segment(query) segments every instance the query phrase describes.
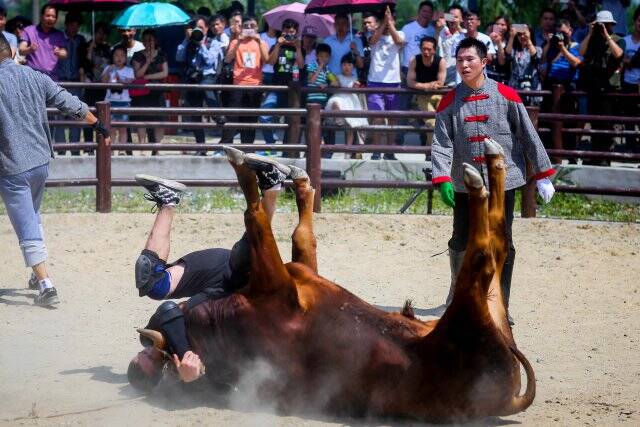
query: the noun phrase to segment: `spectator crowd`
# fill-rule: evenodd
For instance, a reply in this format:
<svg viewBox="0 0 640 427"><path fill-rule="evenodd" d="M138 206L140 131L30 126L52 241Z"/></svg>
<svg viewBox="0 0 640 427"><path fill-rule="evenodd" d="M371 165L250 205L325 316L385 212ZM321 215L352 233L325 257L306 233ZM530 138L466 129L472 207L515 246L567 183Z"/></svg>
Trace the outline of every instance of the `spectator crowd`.
<svg viewBox="0 0 640 427"><path fill-rule="evenodd" d="M625 12L629 1L605 1L596 9L595 2L583 0L554 1L541 11L538 23L512 23L508 16L486 17L455 4L440 12L430 0L419 3L415 19L403 26L398 26L394 12L388 8L377 13L362 13L361 29L352 29L349 15L336 15L333 20L334 34L321 38L313 25L302 28L296 20L286 18L280 28L270 28L268 24L244 13L243 5L236 1L216 14L205 7L188 12L192 18L188 25L139 30L124 28L115 29L103 22L96 23L90 41L80 34L84 16L76 12L65 13L62 31L57 29L59 12L54 5L43 5L38 23L34 24L20 15L9 19L5 10L0 7L0 30L11 46L16 61L62 82L83 82L227 84L238 86L286 85L294 80L307 87L304 102L320 103L326 109L410 110L435 111L442 96L436 90L454 86L462 80L456 71L455 49L464 38L475 38L488 46L487 76L521 91L548 89L560 84L568 94L579 89L587 96L563 96L561 111L567 113L638 116L638 97L605 97L610 92L640 94L640 6L633 11L631 26L627 29ZM143 89L71 89L90 106L105 99L115 107L160 107L167 106L259 108L281 108L289 106L287 92L193 90L180 93L165 93ZM327 87L409 88L425 94L394 93L387 91L360 96L352 93L331 94L321 90ZM57 127L52 132L56 142L80 142L80 129ZM136 129L138 142L163 142L163 129ZM214 117L218 125L227 121L273 123L278 118L267 115L259 117ZM591 136L591 149L601 151L614 150L612 137L605 135ZM524 103L550 111L551 97L523 94ZM399 143L395 135L374 133L368 143L393 145ZM133 142L132 131L123 129L112 137L114 141ZM360 132L346 131L346 144L365 142ZM219 143L232 143L237 132L224 127ZM626 150L640 153L638 137L626 137ZM575 135L563 134L565 149L575 149L578 141ZM254 143L255 130L241 130L241 143ZM342 119L347 126L366 126L367 119ZM262 132L266 143L276 143L277 134L266 130ZM203 128L192 130L197 143L206 142ZM592 122L591 129L612 129L612 123ZM335 132L322 132L325 144L335 143ZM115 120L145 121L145 116L137 117L117 116ZM376 119L370 124L395 124L394 119ZM83 141L93 141L93 131L85 129ZM430 145L431 132L423 134L421 143ZM200 115L184 119L201 122ZM433 120L424 120L425 125L433 127ZM384 159L395 159L390 153Z"/></svg>

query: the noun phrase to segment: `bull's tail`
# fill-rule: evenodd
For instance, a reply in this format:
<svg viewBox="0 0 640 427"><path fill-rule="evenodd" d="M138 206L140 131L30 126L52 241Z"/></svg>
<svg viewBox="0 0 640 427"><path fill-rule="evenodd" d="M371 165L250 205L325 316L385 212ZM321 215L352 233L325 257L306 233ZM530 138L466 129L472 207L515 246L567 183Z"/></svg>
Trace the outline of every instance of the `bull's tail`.
<svg viewBox="0 0 640 427"><path fill-rule="evenodd" d="M525 371L527 379L527 386L524 394L520 396L513 396L510 407L506 407L504 411L503 416L516 414L525 410L531 405L535 397L536 391L536 384L535 375L532 366L523 353L518 350L515 346L509 346L516 358L522 365Z"/></svg>

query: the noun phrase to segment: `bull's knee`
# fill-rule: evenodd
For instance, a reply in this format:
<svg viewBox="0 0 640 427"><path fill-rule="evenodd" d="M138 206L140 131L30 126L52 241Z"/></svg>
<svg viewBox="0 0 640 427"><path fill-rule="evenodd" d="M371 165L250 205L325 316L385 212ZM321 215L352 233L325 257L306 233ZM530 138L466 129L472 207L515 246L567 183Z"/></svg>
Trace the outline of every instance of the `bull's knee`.
<svg viewBox="0 0 640 427"><path fill-rule="evenodd" d="M160 259L155 252L145 249L141 253L136 262L135 267L135 274L136 288L139 290L139 297L148 296L153 299L161 300L167 296L170 290L171 275L167 270L167 266L165 261Z"/></svg>

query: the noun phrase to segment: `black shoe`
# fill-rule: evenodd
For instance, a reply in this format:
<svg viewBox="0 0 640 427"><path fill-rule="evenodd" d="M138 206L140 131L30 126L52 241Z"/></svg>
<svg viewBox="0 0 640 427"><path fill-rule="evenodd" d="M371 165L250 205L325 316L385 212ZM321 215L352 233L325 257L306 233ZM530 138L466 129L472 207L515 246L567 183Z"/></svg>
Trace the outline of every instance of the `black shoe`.
<svg viewBox="0 0 640 427"><path fill-rule="evenodd" d="M257 155L253 153L249 153L244 156L244 160L247 165L257 173L259 188L264 191L284 182L287 177L291 174L291 168L270 158Z"/></svg>
<svg viewBox="0 0 640 427"><path fill-rule="evenodd" d="M376 153L378 152L374 153L373 153L371 157L371 160L380 160L380 153Z"/></svg>
<svg viewBox="0 0 640 427"><path fill-rule="evenodd" d="M386 160L397 160L397 159L394 153L386 153L383 155L383 159Z"/></svg>
<svg viewBox="0 0 640 427"><path fill-rule="evenodd" d="M33 273L32 273L29 280L28 281L28 288L31 290L39 290L39 282L35 274Z"/></svg>
<svg viewBox="0 0 640 427"><path fill-rule="evenodd" d="M177 206L180 202L182 195L186 189L185 185L176 181L161 178L149 175L142 174L138 174L134 177L137 183L144 187L149 193L144 195L145 199L155 202L158 208L165 206Z"/></svg>
<svg viewBox="0 0 640 427"><path fill-rule="evenodd" d="M217 116L213 118L214 122L218 125L224 125L227 121L225 116Z"/></svg>
<svg viewBox="0 0 640 427"><path fill-rule="evenodd" d="M42 306L51 306L59 303L59 301L56 289L53 287L47 288L41 293L35 297L34 301L35 305Z"/></svg>

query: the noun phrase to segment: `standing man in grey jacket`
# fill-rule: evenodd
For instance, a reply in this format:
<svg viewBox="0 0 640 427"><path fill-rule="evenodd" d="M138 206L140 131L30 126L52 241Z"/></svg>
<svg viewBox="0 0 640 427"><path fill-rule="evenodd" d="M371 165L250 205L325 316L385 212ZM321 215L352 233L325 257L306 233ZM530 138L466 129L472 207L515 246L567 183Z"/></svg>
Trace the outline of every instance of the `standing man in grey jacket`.
<svg viewBox="0 0 640 427"><path fill-rule="evenodd" d="M0 33L0 193L9 217L18 238L26 266L32 268L33 273L29 283L30 288L40 290L34 304L48 307L59 302L57 292L50 279L46 264L47 254L39 212L40 203L43 195L45 181L48 174L48 166L53 153L46 108L55 107L64 114L92 125L97 133L108 139L108 132L83 102L60 87L48 76L29 67L18 65L11 59L11 48L5 37Z"/></svg>
<svg viewBox="0 0 640 427"><path fill-rule="evenodd" d="M463 81L444 96L437 109L432 150L433 184L439 186L443 202L454 209L452 238L448 242L451 272L451 285L446 304L451 303L457 277L466 249L469 231L468 197L463 180L463 163L469 163L477 168L488 184L488 174L484 153L486 139L495 140L503 149L507 170L505 186L505 225L509 248L501 279L501 286L506 308L508 306L515 253L511 231L514 212L515 190L526 183L527 173L525 158L531 164L539 192L545 203L549 202L554 193L553 185L548 178L555 173L548 156L519 96L514 89L486 77L483 71L488 61L486 45L472 37L461 40L456 52L456 68Z"/></svg>

